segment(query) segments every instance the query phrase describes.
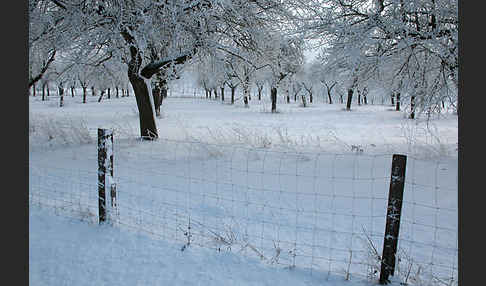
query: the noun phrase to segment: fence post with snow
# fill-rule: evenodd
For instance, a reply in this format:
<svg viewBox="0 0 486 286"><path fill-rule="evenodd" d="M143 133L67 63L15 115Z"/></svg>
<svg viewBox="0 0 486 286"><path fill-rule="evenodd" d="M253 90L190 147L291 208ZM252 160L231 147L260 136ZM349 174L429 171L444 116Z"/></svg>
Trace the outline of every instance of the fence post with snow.
<svg viewBox="0 0 486 286"><path fill-rule="evenodd" d="M381 262L380 280L379 280L380 284L387 284L389 282L389 276L394 274L399 231L405 179L406 161L407 157L405 155L393 154L391 174L387 212L385 233L383 251Z"/></svg>
<svg viewBox="0 0 486 286"><path fill-rule="evenodd" d="M115 214L116 208L116 186L113 174L113 131L111 130L98 128L98 189L99 221L100 224L111 218ZM106 204L108 193L110 204ZM110 192L107 192L107 187L109 187Z"/></svg>

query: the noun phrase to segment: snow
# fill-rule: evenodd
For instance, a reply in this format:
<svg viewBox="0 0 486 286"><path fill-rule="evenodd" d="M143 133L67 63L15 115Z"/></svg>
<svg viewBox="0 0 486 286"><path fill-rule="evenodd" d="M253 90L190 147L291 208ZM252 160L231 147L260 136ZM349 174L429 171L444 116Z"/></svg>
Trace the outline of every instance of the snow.
<svg viewBox="0 0 486 286"><path fill-rule="evenodd" d="M55 97L44 103L38 97L30 97L30 159L29 178L31 202L29 277L40 285L112 285L229 285L369 285L377 282L367 280L367 248L363 244L363 228L381 255L392 153L408 154L399 247L405 270L410 256L414 262L408 284L421 285L431 281L430 275L457 273L457 115L446 114L426 120L406 120L404 113L392 111L392 107L381 105L355 105L349 113L339 104L328 105L317 100L306 109L295 103L278 102L278 114L271 114L269 101L258 102L254 95L247 109L240 100L235 106L192 96L167 98L161 107L162 117L156 119L161 139L154 142L139 142L138 117L133 91L131 97L106 99L99 103L91 95L86 105L80 97L65 97L65 107L59 108ZM117 187L118 216L113 226L97 226L97 167L96 132L98 127L114 129L114 181ZM351 274L351 281L343 280L348 270ZM186 248L187 235L191 235L191 244ZM415 275L420 264L422 276ZM350 255L354 261L348 267Z"/></svg>
<svg viewBox="0 0 486 286"><path fill-rule="evenodd" d="M300 107L300 102L288 104L280 101L277 106L278 114L271 114L268 99L259 102L253 94L249 109L243 107L242 98L235 106L223 105L219 101L202 99L199 95L196 99L182 98L168 98L161 107L162 117L157 119L160 137L174 139L196 139L216 143L231 143L228 141L249 140L241 143L254 143L258 139L269 138L273 144L305 145L306 149L317 146L322 150L332 152L349 152L353 145L361 147L366 154L401 153L412 154L419 157L437 158L442 157L457 157L457 115L441 114L439 120L436 115L430 119L408 120L403 112L395 112L393 107L386 105L352 105L352 111L345 112L343 104L324 104L319 96L315 96L315 103L306 108ZM93 133L97 127L114 128L119 140L120 136L132 138L139 135L138 116L135 100L131 91L132 97L106 100L101 103L94 102L97 97L88 96L89 103L83 105L80 98L65 97L65 108L57 108L57 99L51 99L47 102L42 102L38 96L30 102L31 117L50 116L55 112L57 118L68 118L89 124ZM252 138L238 138L247 136Z"/></svg>
<svg viewBox="0 0 486 286"><path fill-rule="evenodd" d="M188 248L181 252L179 245L169 243L162 240L154 240L140 234L127 232L113 227L90 224L74 219L58 216L47 210L32 206L29 210L29 285L183 285L322 285L322 281L327 281L327 285L338 285L344 281L342 277L336 276L318 275L310 276L296 269L268 266L255 259L224 251L218 252L203 248ZM348 283L346 285L365 285L367 284Z"/></svg>

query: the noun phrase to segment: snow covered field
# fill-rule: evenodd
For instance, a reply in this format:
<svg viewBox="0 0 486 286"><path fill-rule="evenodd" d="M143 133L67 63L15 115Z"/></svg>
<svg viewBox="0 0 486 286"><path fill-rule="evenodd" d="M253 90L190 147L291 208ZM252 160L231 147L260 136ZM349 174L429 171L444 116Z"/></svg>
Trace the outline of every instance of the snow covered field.
<svg viewBox="0 0 486 286"><path fill-rule="evenodd" d="M154 142L138 142L138 116L134 97L105 100L99 103L90 95L88 104L82 104L80 97L65 97L65 107L59 108L55 96L44 102L38 97L30 98L29 138L30 142L30 276L32 285L85 285L88 277L98 285L254 285L320 285L327 282L331 285L376 284L378 262L372 257L370 240L381 255L392 153L408 154L399 250L400 261L396 280L416 285L457 283L457 116L449 114L433 117L430 121L405 119L405 115L389 106L373 105L354 106L352 112L346 112L340 104L329 105L318 102L305 109L296 104L279 103L277 115L269 112L269 103L253 99L248 109L239 102L234 106L200 98L167 98L162 105L162 118L156 119L161 139ZM118 213L114 218L114 227L97 226L97 167L96 132L98 127L115 129L115 179L117 186Z"/></svg>
<svg viewBox="0 0 486 286"><path fill-rule="evenodd" d="M145 236L110 227L102 227L55 215L47 210L31 206L29 218L30 222L29 229L30 240L29 247L29 285L315 285L324 280L322 276L310 276L298 270L291 270L280 267L269 267L256 259L226 252L217 253L206 248L190 248L183 252L179 251L179 245L159 240L153 240ZM335 276L328 279L330 285L341 283L343 277ZM347 285L362 285L355 283L347 283Z"/></svg>

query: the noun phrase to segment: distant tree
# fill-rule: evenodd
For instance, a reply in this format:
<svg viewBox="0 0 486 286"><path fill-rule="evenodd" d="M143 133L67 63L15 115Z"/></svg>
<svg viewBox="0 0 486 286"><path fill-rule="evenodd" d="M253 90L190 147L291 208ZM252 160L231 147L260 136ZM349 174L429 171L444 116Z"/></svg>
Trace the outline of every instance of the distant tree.
<svg viewBox="0 0 486 286"><path fill-rule="evenodd" d="M303 64L304 57L303 54L303 44L302 39L298 38L285 37L277 33L269 35L270 39L266 42L265 53L265 59L267 60L269 68L269 80L271 99L272 104L271 111L272 113L276 112L277 96L278 87L282 81L287 77L297 73Z"/></svg>

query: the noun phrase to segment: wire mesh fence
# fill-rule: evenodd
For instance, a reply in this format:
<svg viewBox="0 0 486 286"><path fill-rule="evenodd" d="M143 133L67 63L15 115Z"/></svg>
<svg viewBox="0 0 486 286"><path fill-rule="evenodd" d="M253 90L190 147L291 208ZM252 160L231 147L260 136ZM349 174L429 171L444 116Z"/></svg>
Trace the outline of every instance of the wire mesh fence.
<svg viewBox="0 0 486 286"><path fill-rule="evenodd" d="M259 257L267 263L301 268L313 272L343 275L347 279L354 277L376 280L379 274L385 227L392 155L368 155L361 153L333 154L321 152L303 152L231 145L160 139L154 142L145 142L134 151L134 147L116 143L115 137L114 168L117 196L117 209L110 219L114 225L138 231L161 239L180 242L182 252L186 247L194 245ZM403 282L418 285L436 284L457 285L457 169L449 164L408 157L398 251L396 275ZM98 204L96 158L93 158L92 169L58 168L31 163L29 175L29 203L52 207L55 211L97 222Z"/></svg>

